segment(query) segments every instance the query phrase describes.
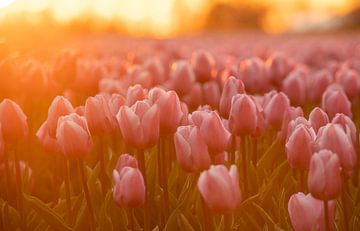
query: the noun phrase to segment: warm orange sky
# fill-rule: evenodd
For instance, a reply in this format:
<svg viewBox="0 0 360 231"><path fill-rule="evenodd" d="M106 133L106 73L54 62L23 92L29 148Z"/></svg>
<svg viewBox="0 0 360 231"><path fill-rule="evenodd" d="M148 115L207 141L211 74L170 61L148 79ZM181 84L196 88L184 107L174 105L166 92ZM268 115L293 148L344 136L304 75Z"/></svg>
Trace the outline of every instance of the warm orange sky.
<svg viewBox="0 0 360 231"><path fill-rule="evenodd" d="M341 14L348 11L352 8L357 0L237 0L134 0L0 0L0 19L9 14L23 12L37 12L46 9L50 9L54 14L55 18L61 21L66 21L86 12L95 13L105 19L110 20L115 17L124 21L130 32L136 33L145 30L151 34L162 35L167 35L172 34L178 30L178 26L185 22L182 19L182 15L176 15L177 7L181 4L183 8L182 14L188 19L187 23L194 27L201 22L201 16L207 12L212 4L222 2L239 4L239 2L243 3L260 4L268 4L271 10L265 18L264 25L265 29L269 31L281 31L291 20L295 20L299 17L304 17L301 8L306 4L306 17L312 16L315 20L325 18L332 14ZM13 1L10 5L6 4Z"/></svg>

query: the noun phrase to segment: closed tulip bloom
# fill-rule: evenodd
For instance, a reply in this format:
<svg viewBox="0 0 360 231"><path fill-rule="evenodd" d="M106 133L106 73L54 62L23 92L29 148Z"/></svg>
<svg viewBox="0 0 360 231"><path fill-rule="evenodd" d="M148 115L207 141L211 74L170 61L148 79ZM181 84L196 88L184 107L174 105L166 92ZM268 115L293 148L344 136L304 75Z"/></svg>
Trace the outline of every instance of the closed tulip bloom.
<svg viewBox="0 0 360 231"><path fill-rule="evenodd" d="M303 111L301 107L293 107L291 106L286 110L282 124L281 130L278 134L278 137L282 142L287 141L288 136L289 136L288 132L288 128L289 124L292 120L294 120L299 117L302 117L303 115Z"/></svg>
<svg viewBox="0 0 360 231"><path fill-rule="evenodd" d="M215 77L215 61L212 55L209 53L205 51L200 50L192 53L191 60L191 64L194 70L196 77L197 81L202 82L202 83L207 81Z"/></svg>
<svg viewBox="0 0 360 231"><path fill-rule="evenodd" d="M271 54L271 56L266 60L265 64L268 74L268 76L272 83L276 84L277 85L281 85L281 84L283 80L291 70L292 66L292 65L288 57L281 53L275 53Z"/></svg>
<svg viewBox="0 0 360 231"><path fill-rule="evenodd" d="M273 127L278 129L281 128L284 116L287 110L290 106L290 102L288 98L284 93L280 92L273 95L266 105L264 107L264 112L266 124Z"/></svg>
<svg viewBox="0 0 360 231"><path fill-rule="evenodd" d="M200 132L198 127L191 125L186 126L180 126L177 130L174 136L174 141L177 159L181 167L185 170L191 172L199 172L206 169L210 166L211 162L210 156L208 152L208 148L205 142L201 136Z"/></svg>
<svg viewBox="0 0 360 231"><path fill-rule="evenodd" d="M137 159L131 155L127 153L123 153L125 154L121 154L117 161L115 169L119 172L125 167L139 168L138 167Z"/></svg>
<svg viewBox="0 0 360 231"><path fill-rule="evenodd" d="M230 76L226 81L223 87L223 88L220 99L219 105L219 109L221 116L225 118L229 118L229 113L230 113L232 97L237 94L240 93L245 93L245 89L244 84L241 80L238 79L233 76Z"/></svg>
<svg viewBox="0 0 360 231"><path fill-rule="evenodd" d="M108 101L109 108L112 115L116 116L121 106L123 106L125 103L125 98L121 95L116 93L111 95L109 100Z"/></svg>
<svg viewBox="0 0 360 231"><path fill-rule="evenodd" d="M61 153L61 149L56 139L56 138L50 136L48 130L47 121L43 121L45 122L41 125L36 134L36 136L42 148L48 153L53 154L57 154Z"/></svg>
<svg viewBox="0 0 360 231"><path fill-rule="evenodd" d="M171 83L171 88L177 92L181 96L186 94L190 92L192 88L192 86L195 81L195 75L194 71L188 62L183 60L179 60L172 64L171 68L170 79Z"/></svg>
<svg viewBox="0 0 360 231"><path fill-rule="evenodd" d="M289 98L292 104L297 105L303 105L306 103L307 97L307 89L306 85L307 73L301 70L294 70L284 79L283 84L283 91Z"/></svg>
<svg viewBox="0 0 360 231"><path fill-rule="evenodd" d="M229 121L229 125L230 131L234 134L239 136L242 135L250 135L255 133L257 125L257 109L256 104L253 99L249 96L245 94L238 94L233 97L232 104L230 112Z"/></svg>
<svg viewBox="0 0 360 231"><path fill-rule="evenodd" d="M159 99L160 97L166 93L166 91L160 87L153 87L153 89L152 87L148 93L148 97L147 97L149 101L149 102L151 105L156 103Z"/></svg>
<svg viewBox="0 0 360 231"><path fill-rule="evenodd" d="M292 168L308 169L309 167L311 157L313 153L313 147L315 138L313 133L304 125L299 125L291 134L285 146L287 155L288 161Z"/></svg>
<svg viewBox="0 0 360 231"><path fill-rule="evenodd" d="M127 144L137 148L145 149L151 147L157 143L159 136L159 117L158 106L154 105L150 106L146 101L137 101L133 106L129 107L124 105L120 109L116 117L117 118L122 136Z"/></svg>
<svg viewBox="0 0 360 231"><path fill-rule="evenodd" d="M203 103L202 85L200 83L196 83L194 84L193 84L192 88L190 92L190 93L185 96L184 95L183 101L187 103L190 109L195 109L200 105Z"/></svg>
<svg viewBox="0 0 360 231"><path fill-rule="evenodd" d="M92 147L93 143L91 137L85 117L80 116L73 112L72 114L65 116L60 117L58 123L56 134L56 138L59 145L61 149L65 156L72 158L82 158L90 154Z"/></svg>
<svg viewBox="0 0 360 231"><path fill-rule="evenodd" d="M315 198L326 201L330 200L335 199L341 194L341 169L339 159L337 155L330 151L324 149L313 155L310 162L310 166L308 178L308 187L309 191Z"/></svg>
<svg viewBox="0 0 360 231"><path fill-rule="evenodd" d="M266 70L264 63L260 58L256 57L248 59L247 59L241 62L239 66L239 79L242 80L245 86L247 91L251 93L259 93L267 89L268 87L269 82Z"/></svg>
<svg viewBox="0 0 360 231"><path fill-rule="evenodd" d="M328 70L324 69L314 73L310 78L309 81L309 89L308 91L309 95L309 99L313 102L318 103L321 101L322 95L330 84L333 82L332 74Z"/></svg>
<svg viewBox="0 0 360 231"><path fill-rule="evenodd" d="M342 113L339 113L335 115L331 122L334 124L338 124L342 126L342 127L345 132L350 134L352 141L355 147L357 144L357 136L356 138L357 131L355 123L351 120L351 118L346 115Z"/></svg>
<svg viewBox="0 0 360 231"><path fill-rule="evenodd" d="M165 69L163 64L160 59L156 58L149 58L144 64L145 69L150 73L152 81L152 86L157 85L163 83L165 80Z"/></svg>
<svg viewBox="0 0 360 231"><path fill-rule="evenodd" d="M347 176L351 176L357 162L357 157L355 149L353 143L352 143L350 134L345 132L339 124L332 124L330 123L320 129L317 136L316 141L316 150L319 151L323 149L327 149L337 154L340 160L341 166L344 172Z"/></svg>
<svg viewBox="0 0 360 231"><path fill-rule="evenodd" d="M343 67L338 70L335 76L335 81L341 85L343 87L344 91L349 98L349 99L353 99L357 96L359 95L360 85L360 78L359 74L355 71L351 69Z"/></svg>
<svg viewBox="0 0 360 231"><path fill-rule="evenodd" d="M141 85L137 84L128 88L126 96L126 100L125 105L130 106L131 106L137 102L145 99L147 95L147 90L142 87Z"/></svg>
<svg viewBox="0 0 360 231"><path fill-rule="evenodd" d="M328 122L329 124L329 119L327 114L320 108L319 107L315 107L311 112L309 116L309 121L315 132L317 133L320 128L320 127L325 126Z"/></svg>
<svg viewBox="0 0 360 231"><path fill-rule="evenodd" d="M48 110L47 124L49 133L50 136L55 137L56 135L56 129L58 122L59 117L70 114L74 112L74 109L72 105L69 100L62 96L56 96L52 102Z"/></svg>
<svg viewBox="0 0 360 231"><path fill-rule="evenodd" d="M314 130L311 126L311 123L304 118L305 117L300 116L295 119L291 121L288 123L287 132L286 140L287 142L290 136L296 128L300 125L302 125L311 132L312 136L315 137L316 135L315 131Z"/></svg>
<svg viewBox="0 0 360 231"><path fill-rule="evenodd" d="M119 173L116 169L113 172L113 178L114 182L113 195L114 200L118 206L126 208L132 208L140 206L144 204L145 200L145 185L142 173L138 168L124 166Z"/></svg>
<svg viewBox="0 0 360 231"><path fill-rule="evenodd" d="M18 104L13 101L8 99L4 99L0 104L0 120L3 138L4 138L5 142L13 142L27 137L29 130L26 116Z"/></svg>
<svg viewBox="0 0 360 231"><path fill-rule="evenodd" d="M322 101L321 106L324 111L328 114L329 118L330 119L331 119L338 113L342 113L350 117L351 119L352 115L351 108L351 103L344 92L345 91L328 88L324 93L322 97Z"/></svg>
<svg viewBox="0 0 360 231"><path fill-rule="evenodd" d="M211 108L215 109L218 108L221 94L220 93L220 89L218 83L215 81L209 81L205 83L204 82L202 91L203 93L203 103L208 105L212 107Z"/></svg>
<svg viewBox="0 0 360 231"><path fill-rule="evenodd" d="M173 134L176 130L180 123L183 116L183 114L179 98L176 92L174 91L169 91L164 93L163 93L155 103L155 104L159 105L158 106L160 122L160 133L163 134Z"/></svg>
<svg viewBox="0 0 360 231"><path fill-rule="evenodd" d="M230 213L234 211L240 203L241 197L240 189L239 184L238 171L236 166L232 165L229 170L223 165L217 165L215 166L211 166L210 169L201 173L198 182L198 188L201 195L207 205L213 212L220 213Z"/></svg>
<svg viewBox="0 0 360 231"><path fill-rule="evenodd" d="M115 130L117 126L117 122L115 116L111 113L107 100L103 95L97 95L94 97L88 97L85 104L85 117L87 121L90 130L92 134L100 134L107 133L111 132Z"/></svg>
<svg viewBox="0 0 360 231"><path fill-rule="evenodd" d="M288 204L288 210L290 218L294 231L310 231L314 230L321 231L325 231L324 216L324 212L323 201L315 199L310 193L306 195L300 192L299 193L293 194L290 198ZM335 209L335 205L334 201L330 201L328 206L329 220L329 225L330 230L334 230Z"/></svg>

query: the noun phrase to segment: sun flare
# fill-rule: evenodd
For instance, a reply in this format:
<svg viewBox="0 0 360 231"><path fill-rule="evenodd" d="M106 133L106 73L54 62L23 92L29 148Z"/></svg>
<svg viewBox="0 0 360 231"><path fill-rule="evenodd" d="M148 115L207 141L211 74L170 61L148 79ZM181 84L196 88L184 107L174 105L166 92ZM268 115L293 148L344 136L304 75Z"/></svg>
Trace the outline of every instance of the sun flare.
<svg viewBox="0 0 360 231"><path fill-rule="evenodd" d="M0 8L3 8L13 3L15 0L0 0Z"/></svg>

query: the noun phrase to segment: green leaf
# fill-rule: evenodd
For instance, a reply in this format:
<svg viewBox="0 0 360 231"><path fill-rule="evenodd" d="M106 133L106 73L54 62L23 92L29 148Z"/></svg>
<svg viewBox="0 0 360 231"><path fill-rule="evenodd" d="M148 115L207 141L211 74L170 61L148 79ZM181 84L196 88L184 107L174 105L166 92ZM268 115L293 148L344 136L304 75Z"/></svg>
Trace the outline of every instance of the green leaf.
<svg viewBox="0 0 360 231"><path fill-rule="evenodd" d="M24 199L27 204L33 209L54 229L67 231L72 230L70 227L65 224L60 215L59 215L43 202L37 198L29 195L24 194Z"/></svg>

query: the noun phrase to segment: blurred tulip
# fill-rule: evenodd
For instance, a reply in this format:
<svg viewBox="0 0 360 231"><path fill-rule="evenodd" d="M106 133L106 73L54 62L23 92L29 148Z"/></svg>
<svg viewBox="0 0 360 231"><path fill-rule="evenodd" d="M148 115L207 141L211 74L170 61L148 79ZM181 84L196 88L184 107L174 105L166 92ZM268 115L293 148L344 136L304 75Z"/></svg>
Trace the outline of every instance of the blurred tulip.
<svg viewBox="0 0 360 231"><path fill-rule="evenodd" d="M109 100L108 101L109 108L111 113L112 114L116 116L121 106L123 106L125 103L125 98L121 95L116 93L111 95Z"/></svg>
<svg viewBox="0 0 360 231"><path fill-rule="evenodd" d="M195 81L195 74L192 68L188 62L181 60L172 64L171 71L170 75L171 87L174 90L181 96L186 94L190 92L192 88L192 85Z"/></svg>
<svg viewBox="0 0 360 231"><path fill-rule="evenodd" d="M44 67L39 61L30 59L22 63L20 67L19 82L20 84L27 94L31 95L32 97L37 96L45 96L43 95L47 92L48 84L48 74L45 69Z"/></svg>
<svg viewBox="0 0 360 231"><path fill-rule="evenodd" d="M354 146L358 145L357 144L357 136L356 138L357 131L355 123L351 120L351 118L346 115L342 113L337 113L333 119L332 119L331 123L341 125L341 126L346 133L349 133Z"/></svg>
<svg viewBox="0 0 360 231"><path fill-rule="evenodd" d="M192 88L189 94L185 96L184 95L183 101L187 103L190 109L194 109L196 108L203 103L203 100L202 87L200 83L196 83L194 84L193 84Z"/></svg>
<svg viewBox="0 0 360 231"><path fill-rule="evenodd" d="M292 66L289 59L284 55L280 53L273 53L266 61L265 63L268 74L269 79L275 84L280 86L283 80L291 70Z"/></svg>
<svg viewBox="0 0 360 231"><path fill-rule="evenodd" d="M143 176L139 169L131 167L126 166L121 169L120 173L116 170L113 171L113 178L114 182L113 195L114 200L118 206L126 208L132 208L140 206L145 203L145 185L144 181Z"/></svg>
<svg viewBox="0 0 360 231"><path fill-rule="evenodd" d="M47 124L47 120L46 122L45 120L38 130L36 134L36 136L41 146L47 153L52 154L59 154L61 153L61 149L58 143L57 142L56 138L50 136Z"/></svg>
<svg viewBox="0 0 360 231"><path fill-rule="evenodd" d="M232 97L237 94L244 93L245 93L245 88L244 83L240 80L232 76L230 76L226 81L223 88L222 93L220 98L219 109L221 116L225 118L229 118L229 117L231 106Z"/></svg>
<svg viewBox="0 0 360 231"><path fill-rule="evenodd" d="M351 119L352 115L351 108L351 103L344 92L341 90L336 90L329 88L323 93L321 106L323 110L327 113L330 119L331 119L338 113L342 113L350 117Z"/></svg>
<svg viewBox="0 0 360 231"><path fill-rule="evenodd" d="M319 103L321 100L323 94L327 88L333 81L331 73L328 70L325 69L318 71L311 75L309 79L308 87L309 87L308 91L310 100L315 103Z"/></svg>
<svg viewBox="0 0 360 231"><path fill-rule="evenodd" d="M190 125L186 126L180 126L177 130L174 136L174 141L176 152L177 159L181 167L185 170L191 172L199 172L206 169L210 166L211 162L210 156L208 152L208 148L205 142L201 136L199 129L196 126Z"/></svg>
<svg viewBox="0 0 360 231"><path fill-rule="evenodd" d="M330 123L320 128L316 140L316 151L319 151L323 149L327 149L337 154L340 160L341 165L346 176L351 176L357 162L357 157L355 149L353 144L351 140L350 134L346 133L342 128L341 125Z"/></svg>
<svg viewBox="0 0 360 231"><path fill-rule="evenodd" d="M80 116L75 113L71 113L73 114L59 117L58 124L56 132L56 138L59 145L61 149L65 156L72 158L82 158L90 154L93 144L91 137L85 117Z"/></svg>
<svg viewBox="0 0 360 231"><path fill-rule="evenodd" d="M56 136L56 129L58 122L59 117L62 116L70 114L74 112L74 109L72 105L69 100L62 96L56 96L52 102L48 110L47 124L48 128L49 134L52 138Z"/></svg>
<svg viewBox="0 0 360 231"><path fill-rule="evenodd" d="M337 72L335 76L335 81L341 85L343 87L344 91L349 98L349 99L353 99L359 95L360 91L360 75L355 71L344 67L337 71Z"/></svg>
<svg viewBox="0 0 360 231"><path fill-rule="evenodd" d="M254 57L256 58L253 58L247 59L241 62L239 66L239 78L244 84L247 91L251 93L260 93L267 89L269 84L269 80L267 74L264 63L260 58Z"/></svg>
<svg viewBox="0 0 360 231"><path fill-rule="evenodd" d="M211 79L215 77L215 61L212 55L206 51L202 50L198 50L198 51L193 52L191 58L191 64L194 70L196 77L197 81L202 82L206 82Z"/></svg>
<svg viewBox="0 0 360 231"><path fill-rule="evenodd" d="M120 130L124 139L127 144L137 148L145 149L151 147L157 143L159 136L159 115L158 106L154 105L150 106L146 101L137 101L134 105L130 107L126 106L121 106L119 111L116 117L119 124Z"/></svg>
<svg viewBox="0 0 360 231"><path fill-rule="evenodd" d="M340 162L338 156L332 152L328 150L322 150L316 153L311 157L309 173L308 178L308 188L310 193L316 198L324 201L328 201L337 198L341 193L341 187L342 183Z"/></svg>
<svg viewBox="0 0 360 231"><path fill-rule="evenodd" d="M53 71L53 75L57 82L58 82L64 86L68 86L70 84L74 81L76 77L77 63L79 56L74 50L66 49L67 50L62 50L58 55L55 62Z"/></svg>
<svg viewBox="0 0 360 231"><path fill-rule="evenodd" d="M137 102L138 101L143 100L146 98L147 94L147 90L142 87L141 85L137 84L128 88L126 96L126 100L125 105L130 106L131 106Z"/></svg>
<svg viewBox="0 0 360 231"><path fill-rule="evenodd" d="M149 58L144 64L144 68L150 73L152 81L152 86L154 86L160 84L164 82L166 77L165 75L165 71L164 66L160 59L156 58Z"/></svg>
<svg viewBox="0 0 360 231"><path fill-rule="evenodd" d="M218 83L215 81L209 81L205 83L204 82L202 91L203 93L203 103L212 106L210 107L214 109L218 108L220 99L220 89Z"/></svg>
<svg viewBox="0 0 360 231"><path fill-rule="evenodd" d="M316 107L310 112L309 117L309 121L315 132L317 133L320 128L320 127L325 126L328 122L329 124L329 119L327 115L321 108L317 107Z"/></svg>
<svg viewBox="0 0 360 231"><path fill-rule="evenodd" d="M303 193L299 192L300 193L293 194L290 198L288 204L288 210L290 218L294 231L312 231L310 230L326 231L324 220L325 220L324 216L324 212L323 201L317 200L311 196L311 194L304 195ZM330 230L334 230L335 210L335 201L330 201L328 209L329 217L329 225Z"/></svg>
<svg viewBox="0 0 360 231"><path fill-rule="evenodd" d="M281 130L278 134L278 138L283 142L286 142L288 137L289 137L288 131L289 123L299 117L302 117L303 115L303 111L301 107L294 107L290 106L286 111L284 115L284 118L282 123Z"/></svg>
<svg viewBox="0 0 360 231"><path fill-rule="evenodd" d="M121 154L117 161L115 169L116 170L119 172L125 167L139 168L138 167L137 159L131 155L127 153L123 153L125 154Z"/></svg>
<svg viewBox="0 0 360 231"><path fill-rule="evenodd" d="M306 81L308 76L306 72L302 70L297 69L295 70L294 70L284 79L283 84L283 91L289 98L292 104L297 105L303 105L306 103L307 97Z"/></svg>
<svg viewBox="0 0 360 231"><path fill-rule="evenodd" d="M275 94L270 98L268 102L264 107L264 112L266 124L273 127L278 129L281 128L282 123L286 112L290 106L290 103L288 98L284 93L280 92Z"/></svg>
<svg viewBox="0 0 360 231"><path fill-rule="evenodd" d="M237 167L234 165L231 166L229 172L224 165L217 165L215 166L211 166L210 169L201 173L198 182L198 188L202 197L209 208L213 211L219 213L230 213L234 211L240 203L241 197Z"/></svg>
<svg viewBox="0 0 360 231"><path fill-rule="evenodd" d="M13 101L9 99L4 99L0 104L0 119L1 127L3 138L6 143L10 142L11 143L22 139L27 137L29 130L26 116L18 104Z"/></svg>

